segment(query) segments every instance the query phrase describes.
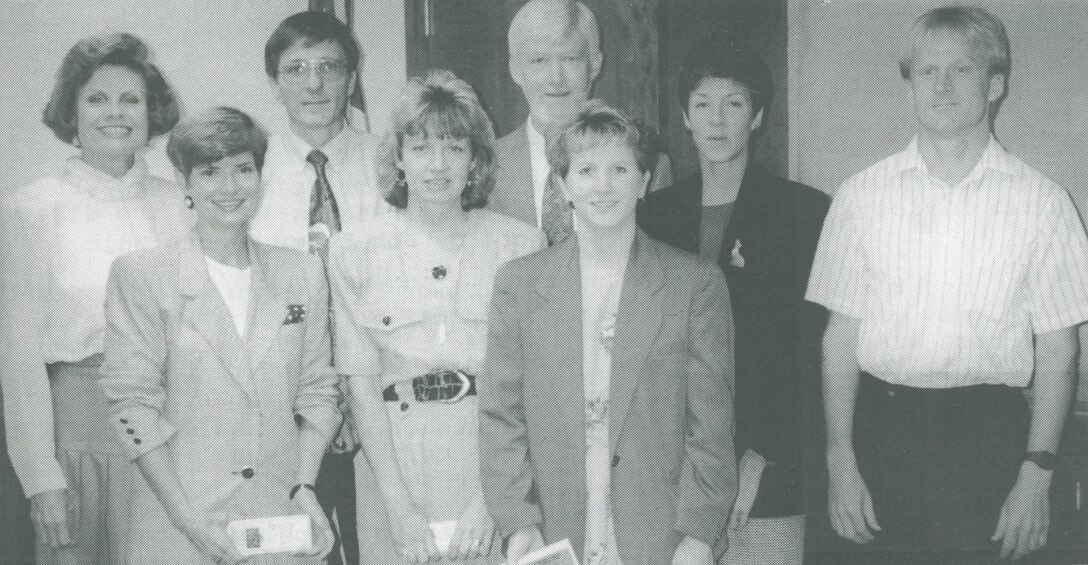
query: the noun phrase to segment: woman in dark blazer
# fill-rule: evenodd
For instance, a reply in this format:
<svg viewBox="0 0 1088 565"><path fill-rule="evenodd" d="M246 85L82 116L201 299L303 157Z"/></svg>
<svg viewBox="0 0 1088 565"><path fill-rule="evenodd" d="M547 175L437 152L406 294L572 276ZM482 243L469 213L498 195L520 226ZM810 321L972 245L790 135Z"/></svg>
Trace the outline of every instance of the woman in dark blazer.
<svg viewBox="0 0 1088 565"><path fill-rule="evenodd" d="M805 390L817 390L805 380L818 378L819 339L823 316L819 308L802 300L829 198L817 190L770 174L750 156L750 139L762 124L774 90L769 70L756 54L713 39L692 49L680 73L680 97L685 122L699 151L700 175L648 196L639 211L639 224L651 236L701 256L721 266L729 285L736 327L737 453L739 460L739 495L729 518L729 548L722 563L801 563L804 534L801 457L805 414L815 408L806 401Z"/></svg>
<svg viewBox="0 0 1088 565"><path fill-rule="evenodd" d="M650 175L646 140L624 116L593 100L549 150L549 162L578 223L576 233L557 245L509 262L498 273L494 287L484 376L479 380L481 473L485 496L499 532L508 537L507 563L512 564L534 547L568 538L584 563L665 564L712 564L712 551L735 493L735 464L732 442L732 326L728 294L720 269L638 232L635 222L635 202L644 195Z"/></svg>
<svg viewBox="0 0 1088 565"><path fill-rule="evenodd" d="M100 384L110 403L110 420L126 453L142 472L134 487L128 555L130 565L237 564L244 559L228 536L227 524L233 520L308 514L318 542L294 555L282 553L251 555L251 564L318 564L333 546L333 536L312 486L323 454L340 423L338 380L332 369L326 279L319 261L303 252L258 243L248 238L248 226L261 201L260 169L266 148L265 136L247 115L230 108L216 108L183 120L171 135L167 151L186 190L185 203L195 214L195 227L190 237L120 257L114 262L107 287L105 353Z"/></svg>

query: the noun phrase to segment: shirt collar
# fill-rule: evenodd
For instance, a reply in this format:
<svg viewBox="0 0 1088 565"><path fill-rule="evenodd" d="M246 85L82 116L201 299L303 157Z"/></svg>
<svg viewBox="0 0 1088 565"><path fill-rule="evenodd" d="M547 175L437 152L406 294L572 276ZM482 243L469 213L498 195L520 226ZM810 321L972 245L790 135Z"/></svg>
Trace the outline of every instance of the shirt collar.
<svg viewBox="0 0 1088 565"><path fill-rule="evenodd" d="M319 148L329 160L325 167L337 168L343 163L347 156L353 131L352 126L346 123L340 132L323 146ZM300 168L304 170L309 164L306 158L314 148L289 129L286 136L286 144L297 157Z"/></svg>
<svg viewBox="0 0 1088 565"><path fill-rule="evenodd" d="M93 196L102 200L126 200L138 197L143 193L143 182L147 174L146 164L141 155L138 155L132 167L122 177L117 178L103 172L89 165L77 156L67 159L65 167L65 175L72 184L79 187Z"/></svg>
<svg viewBox="0 0 1088 565"><path fill-rule="evenodd" d="M533 156L542 155L546 155L546 141L543 135L535 127L532 122L531 118L526 121L526 134L528 139L530 155Z"/></svg>
<svg viewBox="0 0 1088 565"><path fill-rule="evenodd" d="M986 169L1013 175L1018 174L1017 160L1011 156L991 133L987 145L976 164L965 180L978 178ZM914 136L907 148L892 162L892 172L897 175L910 170L917 170L927 175L929 174L929 169L918 148L918 137Z"/></svg>

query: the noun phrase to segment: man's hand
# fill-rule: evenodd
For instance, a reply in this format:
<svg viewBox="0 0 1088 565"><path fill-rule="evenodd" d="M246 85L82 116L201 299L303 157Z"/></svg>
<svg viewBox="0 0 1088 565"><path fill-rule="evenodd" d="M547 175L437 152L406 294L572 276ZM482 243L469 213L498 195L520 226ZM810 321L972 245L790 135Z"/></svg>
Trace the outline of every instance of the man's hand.
<svg viewBox="0 0 1088 565"><path fill-rule="evenodd" d="M30 515L39 540L48 546L54 549L70 545L74 542L69 535L68 515L74 503L67 489L62 488L41 492L32 496L30 500Z"/></svg>
<svg viewBox="0 0 1088 565"><path fill-rule="evenodd" d="M674 553L671 563L673 565L713 565L714 563L712 548L704 542L690 536L685 536L678 545Z"/></svg>
<svg viewBox="0 0 1088 565"><path fill-rule="evenodd" d="M525 555L540 548L544 547L544 541L539 529L537 526L533 525L519 530L510 536L507 547L506 565L517 565L518 561Z"/></svg>
<svg viewBox="0 0 1088 565"><path fill-rule="evenodd" d="M860 473L852 450L831 447L828 452L829 487L828 500L828 511L833 528L839 536L859 544L869 543L875 539L871 530L879 531L881 529L876 519L871 496Z"/></svg>
<svg viewBox="0 0 1088 565"><path fill-rule="evenodd" d="M729 529L735 529L745 525L748 521L760 484L762 475L767 465L767 461L755 451L748 449L743 455L738 465L739 481L738 494L729 518L728 525Z"/></svg>
<svg viewBox="0 0 1088 565"><path fill-rule="evenodd" d="M1017 560L1041 548L1046 544L1049 525L1049 491L1053 472L1042 469L1030 462L1023 462L1018 478L1002 507L997 528L990 540L1003 542L1000 557Z"/></svg>

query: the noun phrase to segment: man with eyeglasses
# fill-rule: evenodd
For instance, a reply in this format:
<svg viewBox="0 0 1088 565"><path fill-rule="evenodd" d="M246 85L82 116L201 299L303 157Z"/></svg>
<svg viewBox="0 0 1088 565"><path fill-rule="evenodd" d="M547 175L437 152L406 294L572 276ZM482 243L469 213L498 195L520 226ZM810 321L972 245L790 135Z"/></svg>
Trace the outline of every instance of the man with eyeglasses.
<svg viewBox="0 0 1088 565"><path fill-rule="evenodd" d="M387 209L378 190L373 166L376 141L372 135L355 129L347 120L348 100L358 78L360 50L349 28L330 14L308 10L286 18L271 35L265 47L265 66L273 87L288 116L290 130L271 136L262 174L265 186L262 204L251 226L251 236L258 241L307 251L326 259L329 238L346 225L366 220ZM295 487L294 496L316 496L337 529L337 544L329 558L329 564L359 564L356 524L354 458L359 446L344 405L345 421L340 433L325 455L314 490Z"/></svg>

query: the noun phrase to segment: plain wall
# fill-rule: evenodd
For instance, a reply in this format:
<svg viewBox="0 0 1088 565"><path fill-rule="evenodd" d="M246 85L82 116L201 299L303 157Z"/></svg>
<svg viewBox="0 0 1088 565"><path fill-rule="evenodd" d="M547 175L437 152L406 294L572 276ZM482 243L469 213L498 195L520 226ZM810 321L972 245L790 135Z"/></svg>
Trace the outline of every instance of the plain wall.
<svg viewBox="0 0 1088 565"><path fill-rule="evenodd" d="M252 115L271 132L287 129L286 116L264 72L263 49L269 34L284 17L307 8L307 0L268 0L258 4L205 0L174 3L124 0L109 3L91 0L60 0L48 2L18 0L4 2L4 17L0 23L0 42L8 70L0 83L0 149L6 165L0 172L0 190L5 192L56 170L62 160L77 150L58 140L41 122L41 115L53 85L56 71L66 51L81 38L105 30L126 31L141 37L153 51L154 59L183 102L183 112L218 105L234 106ZM403 5L397 2L356 2L356 33L364 51L363 80L372 129L379 132L387 124L393 101L405 82ZM172 179L172 171L162 150L165 140L160 137L146 157L154 174ZM365 130L366 118L357 113L352 121Z"/></svg>
<svg viewBox="0 0 1088 565"><path fill-rule="evenodd" d="M915 129L908 90L897 68L900 45L914 19L929 9L951 2L878 0L790 0L790 177L830 193L845 179L886 156L904 149ZM1088 0L977 1L1004 21L1010 38L1012 62L1008 94L995 123L996 135L1007 149L1069 190L1083 217L1088 215L1088 18ZM1088 355L1082 353L1080 399L1088 402ZM1088 329L1081 328L1082 351L1088 351Z"/></svg>

